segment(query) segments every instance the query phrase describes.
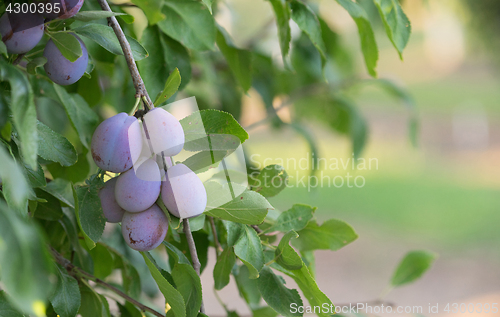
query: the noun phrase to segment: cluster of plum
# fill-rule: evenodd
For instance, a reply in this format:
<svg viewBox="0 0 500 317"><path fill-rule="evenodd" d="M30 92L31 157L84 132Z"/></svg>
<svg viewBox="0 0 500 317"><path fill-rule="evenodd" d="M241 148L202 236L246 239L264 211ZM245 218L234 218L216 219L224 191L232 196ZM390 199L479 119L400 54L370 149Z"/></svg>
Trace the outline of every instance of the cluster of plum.
<svg viewBox="0 0 500 317"><path fill-rule="evenodd" d="M154 108L142 117L142 123L134 117L124 113L120 113L102 122L94 132L91 143L91 152L96 165L103 170L121 174L107 181L99 193L103 212L108 222L116 223L121 222L122 233L126 242L133 250L148 251L157 247L164 239L168 229L168 221L166 215L156 203L159 197L171 214L179 218L189 218L202 214L207 204L207 195L203 184L198 176L184 164L173 165L171 157L178 154L184 146L184 132L180 123L173 115L161 108Z"/></svg>
<svg viewBox="0 0 500 317"><path fill-rule="evenodd" d="M74 16L82 7L84 0L47 0L39 2L40 6L35 6L35 11L20 11L17 13L12 9L4 13L0 18L0 34L9 54L25 54L34 48L40 41L44 33L44 23L46 20L59 19L67 19ZM84 75L88 62L88 55L86 47L82 40L73 33L69 33L77 39L81 46L82 54L76 61L72 62L64 57L52 39L47 42L43 54L47 61L44 66L45 71L48 77L57 84L64 85L69 85L78 81Z"/></svg>

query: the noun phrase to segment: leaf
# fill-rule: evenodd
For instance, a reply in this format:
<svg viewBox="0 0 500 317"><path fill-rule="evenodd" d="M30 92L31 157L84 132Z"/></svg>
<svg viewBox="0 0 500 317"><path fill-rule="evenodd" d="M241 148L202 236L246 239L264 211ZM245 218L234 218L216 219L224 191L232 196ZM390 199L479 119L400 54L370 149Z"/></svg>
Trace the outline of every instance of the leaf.
<svg viewBox="0 0 500 317"><path fill-rule="evenodd" d="M373 77L377 77L376 67L379 56L378 55L378 49L373 30L369 19L367 14L361 5L351 0L336 0L340 5L345 8L354 20L357 25L360 37L361 47L369 74Z"/></svg>
<svg viewBox="0 0 500 317"><path fill-rule="evenodd" d="M274 317L278 316L277 312L272 309L271 307L267 306L266 307L262 307L257 309L252 310L252 316L255 317Z"/></svg>
<svg viewBox="0 0 500 317"><path fill-rule="evenodd" d="M20 146L23 159L32 169L37 169L37 126L36 111L33 91L28 80L20 70L1 59L0 60L0 80L4 81L7 80L10 84L11 98L10 102L13 122L20 139Z"/></svg>
<svg viewBox="0 0 500 317"><path fill-rule="evenodd" d="M94 180L90 185L84 186L79 186L74 189L75 203L75 211L77 215L78 224L83 232L87 245L91 249L93 249L100 238L104 230L106 220L103 214L100 200L98 193L101 185L98 180Z"/></svg>
<svg viewBox="0 0 500 317"><path fill-rule="evenodd" d="M45 187L41 188L43 190L60 200L63 203L72 208L75 208L75 204L72 187L69 182L62 179L55 179L47 184Z"/></svg>
<svg viewBox="0 0 500 317"><path fill-rule="evenodd" d="M276 218L275 224L265 231L273 232L274 231L288 232L289 230L299 231L305 228L307 224L312 218L314 213L317 208L302 204L294 204L291 209L288 210L281 213L277 219Z"/></svg>
<svg viewBox="0 0 500 317"><path fill-rule="evenodd" d="M309 147L310 156L310 162L311 170L310 175L313 176L319 169L319 158L320 158L317 141L315 137L311 131L304 125L299 122L292 122L291 127L301 136L302 136L307 143Z"/></svg>
<svg viewBox="0 0 500 317"><path fill-rule="evenodd" d="M44 172L40 164L38 164L38 167L36 171L35 171L25 164L24 166L26 174L28 178L30 184L32 188L42 187L46 185L47 183L45 177Z"/></svg>
<svg viewBox="0 0 500 317"><path fill-rule="evenodd" d="M76 163L77 159L77 154L75 149L71 143L67 139L61 135L53 131L48 127L41 122L37 122L38 134L39 141L38 144L39 148L38 151L40 156L45 159L51 161L60 163L63 166L70 166Z"/></svg>
<svg viewBox="0 0 500 317"><path fill-rule="evenodd" d="M244 298L251 308L254 307L258 307L260 302L261 296L260 292L258 288L258 279L250 279L250 272L247 266L243 265L238 267L237 274L234 275L235 279L239 292L240 296Z"/></svg>
<svg viewBox="0 0 500 317"><path fill-rule="evenodd" d="M37 218L52 221L56 221L63 217L63 212L59 200L51 195L40 189L36 189L35 192L38 199L43 199L47 202L42 203L42 202L39 203L33 216Z"/></svg>
<svg viewBox="0 0 500 317"><path fill-rule="evenodd" d="M129 14L116 12L102 11L81 11L72 17L73 19L84 22L89 22L94 20L103 19L114 16L126 16Z"/></svg>
<svg viewBox="0 0 500 317"><path fill-rule="evenodd" d="M401 286L412 282L416 280L422 276L431 266L437 256L436 254L431 252L421 250L423 251L414 251L408 252L399 264L391 280L391 285L395 287Z"/></svg>
<svg viewBox="0 0 500 317"><path fill-rule="evenodd" d="M4 195L8 192L13 204L18 207L22 207L26 205L26 201L28 197L30 192L30 188L27 180L21 167L16 163L12 157L4 148L5 147L0 146L0 162L2 162L0 165L0 176L2 183Z"/></svg>
<svg viewBox="0 0 500 317"><path fill-rule="evenodd" d="M217 32L216 42L221 52L224 56L231 70L241 86L244 92L248 91L252 85L252 54L249 50L240 49L235 46L226 30L219 26Z"/></svg>
<svg viewBox="0 0 500 317"><path fill-rule="evenodd" d="M330 250L335 251L340 249L346 245L357 239L358 235L354 232L353 228L346 223L342 221L334 219L331 219L326 221L320 226L314 221L309 222L307 226L298 232L299 238L293 241L293 245L297 247L300 251L315 250Z"/></svg>
<svg viewBox="0 0 500 317"><path fill-rule="evenodd" d="M166 82L163 90L157 97L154 103L155 107L159 106L165 102L177 92L181 83L181 78L178 67L177 69L176 67L169 76Z"/></svg>
<svg viewBox="0 0 500 317"><path fill-rule="evenodd" d="M61 317L72 317L76 316L80 307L81 301L81 296L80 291L77 280L67 274L66 270L65 270L58 266L57 269L58 277L58 281L53 295L51 296L50 301L53 307L55 312Z"/></svg>
<svg viewBox="0 0 500 317"><path fill-rule="evenodd" d="M323 67L326 63L326 49L325 45L323 41L321 27L318 19L315 13L305 4L297 0L294 0L290 2L292 12L291 17L297 24L302 31L306 33L309 38L320 54L322 59Z"/></svg>
<svg viewBox="0 0 500 317"><path fill-rule="evenodd" d="M187 258L182 253L182 252L170 244L165 242L169 256L173 258L175 264L172 266L171 275L175 283L176 288L181 294L184 299L186 306L186 317L197 317L202 301L202 287L200 278Z"/></svg>
<svg viewBox="0 0 500 317"><path fill-rule="evenodd" d="M405 47L406 47L410 37L411 31L411 25L409 20L402 8L398 0L375 0L374 2L378 9L381 18L384 24L387 35L400 55L400 58L403 59L402 54Z"/></svg>
<svg viewBox="0 0 500 317"><path fill-rule="evenodd" d="M215 199L221 198L215 195L208 195L209 199L207 203L207 207L205 213L210 216L245 224L259 224L263 222L269 209L273 209L269 202L262 196L256 192L247 190L229 202L222 205L219 205ZM213 182L209 182L204 185L206 185L207 193L220 191L222 187L219 183Z"/></svg>
<svg viewBox="0 0 500 317"><path fill-rule="evenodd" d="M162 12L166 18L162 21L158 22L158 26L163 32L181 43L190 49L199 51L214 50L214 45L216 38L216 30L214 18L203 4L197 1L187 0L182 1L176 0L166 0Z"/></svg>
<svg viewBox="0 0 500 317"><path fill-rule="evenodd" d="M304 265L301 258L289 244L290 238L297 238L298 234L292 230L285 234L280 241L279 245L275 251L275 259L277 263L286 269L293 270L298 270Z"/></svg>
<svg viewBox="0 0 500 317"><path fill-rule="evenodd" d="M98 24L92 23L71 30L77 33L92 40L110 52L117 55L124 55L118 40L112 28L105 25ZM136 40L132 37L126 36L127 39L131 47L132 54L135 60L138 61L148 57L148 53L144 47Z"/></svg>
<svg viewBox="0 0 500 317"><path fill-rule="evenodd" d="M5 55L9 54L7 52L7 48L5 44L1 41L1 38L0 41L0 54Z"/></svg>
<svg viewBox="0 0 500 317"><path fill-rule="evenodd" d="M153 258L146 252L141 252L142 255L149 269L152 276L156 282L162 294L164 295L165 299L170 306L172 310L176 317L186 317L186 309L185 302L180 292L175 289L160 272Z"/></svg>
<svg viewBox="0 0 500 317"><path fill-rule="evenodd" d="M263 168L259 175L257 177L255 182L252 186L256 187L251 189L266 197L272 197L278 194L287 187L288 181L288 174L282 166L275 164L269 165Z"/></svg>
<svg viewBox="0 0 500 317"><path fill-rule="evenodd" d="M9 299L5 291L0 291L0 316L5 317L25 317L25 315L18 310L11 304Z"/></svg>
<svg viewBox="0 0 500 317"><path fill-rule="evenodd" d="M261 272L261 274L258 280L258 286L261 294L266 303L270 306L277 312L285 317L302 316L303 314L298 312L292 313L291 307L295 304L299 307L303 306L299 293L294 289L289 289L285 287L282 279L273 273L271 269L266 266Z"/></svg>
<svg viewBox="0 0 500 317"><path fill-rule="evenodd" d="M264 266L264 256L262 248L261 241L259 237L254 229L248 226L244 226L244 230L242 234L234 246L234 251L237 257L246 265L249 270L251 279L259 278L259 273Z"/></svg>
<svg viewBox="0 0 500 317"><path fill-rule="evenodd" d="M280 0L269 0L273 8L276 18L277 25L278 31L279 44L281 49L282 57L286 66L287 63L287 57L290 49L291 35L290 21L291 13L290 7L288 1Z"/></svg>
<svg viewBox="0 0 500 317"><path fill-rule="evenodd" d="M56 179L64 179L74 183L82 182L86 179L90 171L90 165L87 159L88 150L83 150L78 156L77 163L69 167L64 167L57 163L47 164L46 166L52 176Z"/></svg>
<svg viewBox="0 0 500 317"><path fill-rule="evenodd" d="M159 0L132 0L131 2L138 6L139 8L143 10L145 15L146 15L148 22L150 25L154 25L159 22L165 19L165 15L161 13L161 10L163 5L163 1Z"/></svg>
<svg viewBox="0 0 500 317"><path fill-rule="evenodd" d="M228 155L228 151L201 151L189 157L184 161L182 163L184 164L194 172L197 174L208 170L211 168L216 168L223 159Z"/></svg>
<svg viewBox="0 0 500 317"><path fill-rule="evenodd" d="M81 298L81 304L80 308L78 312L82 317L108 317L106 306L108 302L91 288L84 284L82 284L80 288Z"/></svg>
<svg viewBox="0 0 500 317"><path fill-rule="evenodd" d="M42 56L43 57L37 57L30 61L26 66L27 72L30 74L35 75L36 73L36 68L39 67L43 66L47 61L47 58Z"/></svg>
<svg viewBox="0 0 500 317"><path fill-rule="evenodd" d="M33 220L29 222L21 218L11 210L2 202L0 202L0 262L2 287L10 296L11 301L16 307L21 308L28 313L39 317L44 316L45 302L52 290L52 285L50 281L53 275L53 261L47 249L47 244L41 231Z"/></svg>
<svg viewBox="0 0 500 317"><path fill-rule="evenodd" d="M213 11L212 13L212 7L215 0L202 0L202 1L209 10L212 15Z"/></svg>
<svg viewBox="0 0 500 317"><path fill-rule="evenodd" d="M63 32L58 32L54 33L51 33L50 36L52 40L61 53L65 58L71 62L75 62L83 54L81 45L77 38L73 35L69 33Z"/></svg>
<svg viewBox="0 0 500 317"><path fill-rule="evenodd" d="M214 288L217 290L222 290L225 286L229 284L231 271L236 261L236 257L234 251L232 247L228 247L222 252L218 258L213 271L214 283Z"/></svg>
<svg viewBox="0 0 500 317"><path fill-rule="evenodd" d="M188 151L211 150L211 148L201 147L194 141L202 139L202 144L206 140L207 136L213 134L232 135L238 138L242 144L248 139L248 134L235 119L231 114L213 109L208 110L204 110L194 113L180 121L185 133L186 142L184 149Z"/></svg>
<svg viewBox="0 0 500 317"><path fill-rule="evenodd" d="M94 266L94 275L98 278L103 280L112 273L115 268L113 264L113 257L111 253L106 246L100 243L97 243L95 248L94 248L89 252L93 260Z"/></svg>

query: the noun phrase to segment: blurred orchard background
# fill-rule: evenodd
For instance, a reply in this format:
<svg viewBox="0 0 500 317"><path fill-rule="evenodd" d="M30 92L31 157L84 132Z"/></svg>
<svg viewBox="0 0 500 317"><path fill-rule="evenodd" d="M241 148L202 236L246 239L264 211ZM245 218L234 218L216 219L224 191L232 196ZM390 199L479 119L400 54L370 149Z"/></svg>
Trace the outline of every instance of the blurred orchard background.
<svg viewBox="0 0 500 317"><path fill-rule="evenodd" d="M316 216L321 220L331 217L343 219L353 225L360 237L355 243L337 252L316 251L318 285L336 304L371 300L379 296L398 261L408 249L427 249L437 252L439 256L432 269L418 282L389 294L387 299L399 305L417 305L440 304L441 314L446 303L500 302L500 88L497 45L500 16L500 4L495 0L428 0L406 0L403 6L412 24L412 36L402 62L386 36L374 6L372 12L380 50L379 77L390 79L409 89L418 110L420 129L417 148L408 139L408 111L401 102L374 86L357 87L351 93L369 124L369 140L361 157L378 159L378 169L360 170L323 168L320 172L329 176L362 175L366 182L363 188L324 186L310 190L295 185L296 176L308 176L310 171L291 164L290 157L297 162L308 158L309 146L300 135L288 128L276 130L265 124L249 130L250 137L245 146L254 161L283 164L291 177L292 186L271 201L278 209L287 210L293 201L317 206ZM277 62L281 59L275 24L268 21L274 17L267 2L248 0L227 0L220 4L217 21L227 29L238 46L244 46L258 34L260 42L265 41L264 50L271 52ZM335 1L322 1L317 4L322 17L342 35L342 40L354 60L359 76L368 78L359 48L358 30L351 17ZM306 127L317 139L319 156L328 159L346 160L352 157L350 141L336 134L319 120L306 119ZM243 98L243 109L240 120L244 128L266 117L265 106L257 92L252 89ZM219 293L229 307L243 313L246 307L238 295L235 284L232 280L230 285ZM208 268L202 276L208 311L225 313L210 291L213 279ZM293 105L278 111L279 118L287 123L296 114ZM300 32L292 21L292 36ZM273 106L278 107L283 101L276 97ZM209 267L215 264L212 258Z"/></svg>

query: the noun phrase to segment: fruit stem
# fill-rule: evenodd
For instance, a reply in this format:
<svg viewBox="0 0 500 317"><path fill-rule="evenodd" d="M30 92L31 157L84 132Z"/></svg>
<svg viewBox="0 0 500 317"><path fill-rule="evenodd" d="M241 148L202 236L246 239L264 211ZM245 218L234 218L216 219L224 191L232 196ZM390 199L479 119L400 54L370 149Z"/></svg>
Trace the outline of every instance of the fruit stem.
<svg viewBox="0 0 500 317"><path fill-rule="evenodd" d="M190 227L189 221L187 218L183 219L183 228L189 248L191 256L193 267L198 275L199 277L200 275L201 264L198 257L195 243L192 234ZM204 305L202 300L200 308L200 311L203 315L205 312Z"/></svg>
<svg viewBox="0 0 500 317"><path fill-rule="evenodd" d="M136 97L143 97L149 109L155 108L151 100L146 89L145 85L136 65L129 42L128 41L116 18L113 16L108 18L108 24L112 27L119 42L125 57L133 82L136 92ZM106 0L97 0L101 7L103 11L112 12Z"/></svg>
<svg viewBox="0 0 500 317"><path fill-rule="evenodd" d="M131 116L134 115L137 110L138 107L140 102L141 98L137 97L133 108L129 115Z"/></svg>

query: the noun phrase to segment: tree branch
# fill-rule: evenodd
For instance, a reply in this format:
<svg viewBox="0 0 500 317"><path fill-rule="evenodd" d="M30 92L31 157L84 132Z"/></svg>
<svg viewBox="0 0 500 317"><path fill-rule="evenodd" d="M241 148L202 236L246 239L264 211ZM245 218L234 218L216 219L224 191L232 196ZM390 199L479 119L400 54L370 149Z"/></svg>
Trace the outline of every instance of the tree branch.
<svg viewBox="0 0 500 317"><path fill-rule="evenodd" d="M53 256L57 263L64 267L71 275L77 278L84 278L90 280L103 287L113 292L137 307L144 312L149 312L158 317L165 317L165 316L153 309L149 307L142 304L115 287L97 278L91 274L76 266L67 259L65 258L52 247L50 249Z"/></svg>
<svg viewBox="0 0 500 317"><path fill-rule="evenodd" d="M208 218L210 223L214 239L215 248L216 252L216 256L218 259L219 254L223 252L223 250L219 241L215 225L214 218L209 216Z"/></svg>
<svg viewBox="0 0 500 317"><path fill-rule="evenodd" d="M136 65L134 57L133 57L130 45L126 38L124 33L119 24L116 18L114 16L108 18L108 23L113 29L117 37L125 57L133 82L136 92L136 97L145 97L147 104L150 109L154 108L153 102L151 100L145 87L144 83ZM112 12L106 0L97 0L103 10L106 11Z"/></svg>
<svg viewBox="0 0 500 317"><path fill-rule="evenodd" d="M192 234L190 227L189 220L185 218L184 220L183 218L183 229L188 243L192 261L193 266L199 277L200 275L201 264L198 257L195 243ZM200 310L200 312L204 314L205 312L204 305L202 299Z"/></svg>

